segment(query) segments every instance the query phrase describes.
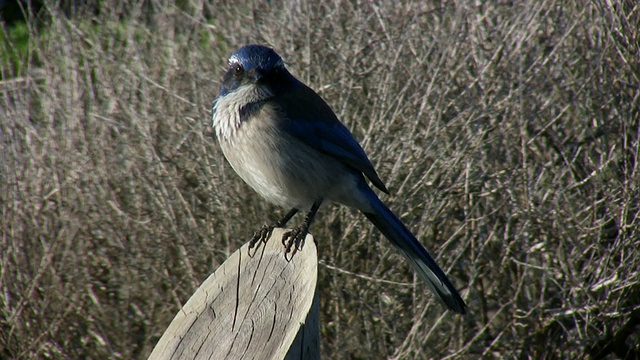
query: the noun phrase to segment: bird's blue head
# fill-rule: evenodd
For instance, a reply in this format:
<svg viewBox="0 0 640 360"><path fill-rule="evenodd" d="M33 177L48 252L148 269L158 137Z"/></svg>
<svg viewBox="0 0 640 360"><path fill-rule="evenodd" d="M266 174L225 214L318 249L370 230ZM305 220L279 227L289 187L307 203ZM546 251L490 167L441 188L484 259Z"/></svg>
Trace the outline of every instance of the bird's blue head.
<svg viewBox="0 0 640 360"><path fill-rule="evenodd" d="M251 84L262 86L268 86L272 91L279 87L287 86L295 82L295 78L286 70L284 63L280 56L273 49L260 45L245 45L230 56L229 61L229 67L223 79L220 96L224 96L242 86Z"/></svg>

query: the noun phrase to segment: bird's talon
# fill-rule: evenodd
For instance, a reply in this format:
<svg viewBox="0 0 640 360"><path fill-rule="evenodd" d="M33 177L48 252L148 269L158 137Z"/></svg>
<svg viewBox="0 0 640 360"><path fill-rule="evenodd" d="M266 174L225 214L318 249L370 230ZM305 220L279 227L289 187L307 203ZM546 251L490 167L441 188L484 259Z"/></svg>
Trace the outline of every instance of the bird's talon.
<svg viewBox="0 0 640 360"><path fill-rule="evenodd" d="M292 257L295 253L303 249L306 232L305 230L297 228L292 230L285 233L282 239L282 242L285 247L285 258L290 252Z"/></svg>
<svg viewBox="0 0 640 360"><path fill-rule="evenodd" d="M263 225L262 228L255 232L254 233L249 243L249 249L251 249L257 245L255 244L262 243L266 243L266 241L270 238L274 228L273 226Z"/></svg>
<svg viewBox="0 0 640 360"><path fill-rule="evenodd" d="M296 243L295 245L297 250L302 250L303 247L305 242L306 234L307 233L301 233L299 237L296 239Z"/></svg>
<svg viewBox="0 0 640 360"><path fill-rule="evenodd" d="M293 243L293 236L294 238L293 232L295 231L289 231L285 233L282 239L282 243L285 248L285 254L288 254L291 250Z"/></svg>

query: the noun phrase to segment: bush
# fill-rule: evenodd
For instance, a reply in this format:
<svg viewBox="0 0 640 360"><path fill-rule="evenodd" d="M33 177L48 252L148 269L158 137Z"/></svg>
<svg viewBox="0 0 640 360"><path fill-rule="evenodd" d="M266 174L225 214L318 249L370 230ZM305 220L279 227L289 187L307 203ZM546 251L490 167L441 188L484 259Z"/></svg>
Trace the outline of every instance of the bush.
<svg viewBox="0 0 640 360"><path fill-rule="evenodd" d="M211 127L210 110L229 54L244 43L269 43L283 56L293 74L319 92L361 142L393 195L383 197L428 247L466 298L470 313L463 317L444 311L410 269L363 217L346 208L327 207L310 229L319 243L323 357L328 358L596 358L638 356L640 287L640 177L638 141L640 134L640 8L632 1L552 3L554 2L453 2L375 3L295 1L247 2L99 2L62 11L46 3L38 26L29 26L31 43L21 59L26 69L15 67L15 60L2 62L0 145L0 234L0 358L146 358L179 308L206 277L256 229L286 212L266 204L235 176L207 131Z"/></svg>

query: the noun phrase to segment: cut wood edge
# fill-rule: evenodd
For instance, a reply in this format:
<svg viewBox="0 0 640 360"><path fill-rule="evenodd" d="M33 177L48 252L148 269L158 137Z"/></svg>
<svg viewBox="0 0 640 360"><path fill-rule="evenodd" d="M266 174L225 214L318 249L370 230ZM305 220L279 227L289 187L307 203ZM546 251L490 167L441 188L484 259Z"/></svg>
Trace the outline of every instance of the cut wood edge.
<svg viewBox="0 0 640 360"><path fill-rule="evenodd" d="M258 243L252 250L246 244L236 251L212 274L202 284L177 314L151 353L149 360L184 359L319 359L319 326L317 284L317 250L312 236L308 234L303 247L293 255L289 253L286 258L282 238L285 230L275 228L270 238L264 243Z"/></svg>

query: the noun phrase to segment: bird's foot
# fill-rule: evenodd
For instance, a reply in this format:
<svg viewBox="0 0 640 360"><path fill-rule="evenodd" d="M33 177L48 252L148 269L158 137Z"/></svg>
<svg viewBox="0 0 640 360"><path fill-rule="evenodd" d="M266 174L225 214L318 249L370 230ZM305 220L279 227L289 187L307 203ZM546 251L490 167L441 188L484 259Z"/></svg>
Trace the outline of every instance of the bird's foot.
<svg viewBox="0 0 640 360"><path fill-rule="evenodd" d="M273 231L276 226L272 225L263 225L262 228L255 232L250 240L249 245L249 250L253 249L258 243L266 243L266 241L270 238Z"/></svg>
<svg viewBox="0 0 640 360"><path fill-rule="evenodd" d="M290 260L297 251L302 250L304 243L308 230L305 226L301 226L286 232L282 238L282 242L285 247L285 259L287 256L287 254L291 253L291 258L287 259Z"/></svg>

